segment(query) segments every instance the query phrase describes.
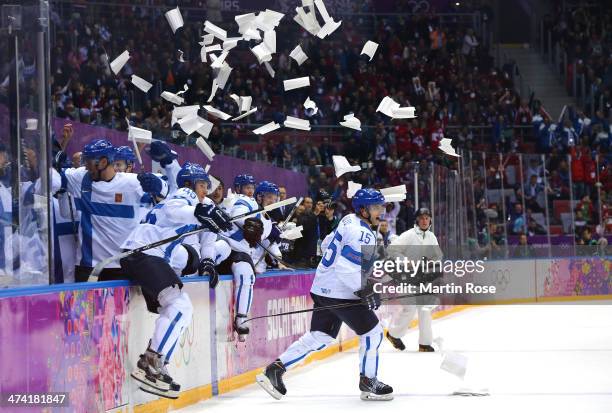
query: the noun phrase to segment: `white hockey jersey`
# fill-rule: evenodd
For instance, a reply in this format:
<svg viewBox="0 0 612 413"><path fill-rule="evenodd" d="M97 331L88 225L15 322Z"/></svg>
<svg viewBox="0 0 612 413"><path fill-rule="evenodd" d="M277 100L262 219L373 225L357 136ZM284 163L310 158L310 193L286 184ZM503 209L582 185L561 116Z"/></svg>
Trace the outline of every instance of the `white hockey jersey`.
<svg viewBox="0 0 612 413"><path fill-rule="evenodd" d="M40 192L40 178L34 182L28 181L21 182L19 194L19 231L13 227L13 195L11 186L6 186L4 182L0 182L0 275L11 275L14 280L21 279L31 279L27 282L37 283L48 280L47 247L41 236L41 229L45 228L46 208L39 209L36 205L36 198Z"/></svg>
<svg viewBox="0 0 612 413"><path fill-rule="evenodd" d="M406 251L404 255L410 259L417 260L421 259L426 254L428 259L433 260L441 259L444 256L439 246L437 238L433 232L429 230L423 231L416 224L414 227L404 232L392 241L390 245L393 247L402 246L417 246L422 247L431 246L435 248L406 248Z"/></svg>
<svg viewBox="0 0 612 413"><path fill-rule="evenodd" d="M77 209L81 212L79 231L80 247L77 254L77 261L80 265L90 267L94 266L100 261L117 254L121 251L121 244L138 224L139 216L140 201L144 193L135 173L117 173L111 181L92 181L90 176L84 167L76 168L67 169L63 171L64 186L74 198ZM119 262L113 262L107 267L112 268L119 268ZM58 186L55 178L53 184L55 190Z"/></svg>
<svg viewBox="0 0 612 413"><path fill-rule="evenodd" d="M77 262L78 239L79 215L72 200L68 198L68 194L62 194L62 199L52 198L53 206L54 244L55 276L57 280L63 279L64 283L75 282L75 266ZM69 211L72 205L72 217ZM64 213L63 209L68 209L67 214Z"/></svg>
<svg viewBox="0 0 612 413"><path fill-rule="evenodd" d="M254 258L252 254L254 249L261 248L259 246L251 248L248 243L244 238L242 230L236 225L234 225L232 230L224 233L224 237L234 251L244 252L250 254ZM231 209L229 213L231 218L248 213L259 209L259 206L255 200L255 199L242 195L236 195ZM263 214L259 213L251 218L260 219L263 223L263 233L261 240L266 239L269 235L272 228L272 221ZM240 226L244 225L245 219L241 219L236 221Z"/></svg>
<svg viewBox="0 0 612 413"><path fill-rule="evenodd" d="M194 215L195 206L199 201L195 192L187 188L181 188L167 199L156 205L146 218L145 222L137 226L121 246L122 249L133 249L156 242L160 240L191 231L198 228L200 224ZM214 259L214 245L216 238L216 234L204 231L198 234L193 235L144 251L146 254L164 258L177 273L181 273L187 262L188 257L185 248L176 248L182 244L188 244L198 251L201 259L206 258ZM213 205L212 200L205 198L203 203Z"/></svg>
<svg viewBox="0 0 612 413"><path fill-rule="evenodd" d="M254 264L257 273L261 273L265 271L266 265L264 258L265 251L259 244L251 248L248 243L244 238L242 230L235 225L231 231L224 233L223 240L227 242L232 250L246 253L250 255ZM259 206L255 200L244 195L235 195L231 209L229 213L230 217L242 215L259 209ZM263 233L260 240L262 245L266 246L275 256L280 257L282 256L279 246L276 242L271 242L267 239L272 231L273 221L264 213L260 213L252 217L262 220L263 226ZM236 222L242 226L246 219L241 219Z"/></svg>
<svg viewBox="0 0 612 413"><path fill-rule="evenodd" d="M321 248L324 253L322 259L317 268L311 292L317 295L333 298L344 299L358 299L354 292L361 289L361 274L362 246L371 245L376 245L376 236L368 224L353 214L344 217L340 222L336 230L328 235L322 243Z"/></svg>

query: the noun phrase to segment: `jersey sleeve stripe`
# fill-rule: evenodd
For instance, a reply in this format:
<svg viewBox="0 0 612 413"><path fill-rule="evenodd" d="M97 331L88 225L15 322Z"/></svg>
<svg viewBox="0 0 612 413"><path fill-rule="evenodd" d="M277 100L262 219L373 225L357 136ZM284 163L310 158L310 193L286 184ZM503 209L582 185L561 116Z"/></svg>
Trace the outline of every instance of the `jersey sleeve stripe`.
<svg viewBox="0 0 612 413"><path fill-rule="evenodd" d="M348 245L346 245L342 248L341 252L341 256L342 256L354 264L359 265L361 265L361 260L362 256L361 252L356 251Z"/></svg>

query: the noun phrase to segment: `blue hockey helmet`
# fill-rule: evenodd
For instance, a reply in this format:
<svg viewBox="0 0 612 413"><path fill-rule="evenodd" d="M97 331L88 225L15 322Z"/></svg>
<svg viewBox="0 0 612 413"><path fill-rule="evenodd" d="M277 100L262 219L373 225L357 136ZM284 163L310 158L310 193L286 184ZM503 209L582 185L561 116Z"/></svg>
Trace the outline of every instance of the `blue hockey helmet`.
<svg viewBox="0 0 612 413"><path fill-rule="evenodd" d="M198 164L186 162L178 173L176 179L177 186L180 188L184 187L186 182L191 182L193 186L197 181L205 181L209 189L211 186L211 182L209 177L203 167Z"/></svg>
<svg viewBox="0 0 612 413"><path fill-rule="evenodd" d="M115 149L111 143L111 142L105 139L94 139L84 147L82 152L82 156L84 160L99 160L102 158L108 158L109 163L114 161L115 155Z"/></svg>
<svg viewBox="0 0 612 413"><path fill-rule="evenodd" d="M128 163L133 163L136 161L136 157L132 149L128 146L122 146L116 148L114 161L120 160L124 160Z"/></svg>
<svg viewBox="0 0 612 413"><path fill-rule="evenodd" d="M262 181L256 186L255 190L254 195L256 199L259 194L264 194L271 193L277 196L279 195L279 189L277 185L270 181Z"/></svg>
<svg viewBox="0 0 612 413"><path fill-rule="evenodd" d="M248 174L243 174L235 176L233 183L234 187L239 189L243 186L251 184L251 185L255 185L256 183L255 179L252 175Z"/></svg>
<svg viewBox="0 0 612 413"><path fill-rule="evenodd" d="M352 205L355 211L359 211L359 209L363 207L367 207L373 205L384 205L385 201L384 197L380 191L370 188L363 188L358 190L355 194L352 199Z"/></svg>

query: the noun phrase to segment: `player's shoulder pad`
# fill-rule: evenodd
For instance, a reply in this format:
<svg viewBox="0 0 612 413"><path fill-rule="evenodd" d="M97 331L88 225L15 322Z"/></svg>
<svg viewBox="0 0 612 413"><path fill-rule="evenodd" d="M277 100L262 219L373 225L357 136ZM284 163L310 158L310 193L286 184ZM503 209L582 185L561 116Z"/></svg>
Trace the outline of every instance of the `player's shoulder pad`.
<svg viewBox="0 0 612 413"><path fill-rule="evenodd" d="M259 208L257 203L254 199L244 195L240 194L239 194L237 199L233 202L233 207L243 206L248 208L252 211L257 209Z"/></svg>
<svg viewBox="0 0 612 413"><path fill-rule="evenodd" d="M198 202L198 198L197 195L192 189L183 187L176 190L169 198L172 199L182 199L186 201L190 205L194 205Z"/></svg>
<svg viewBox="0 0 612 413"><path fill-rule="evenodd" d="M340 222L339 225L348 226L352 224L356 221L356 217L354 214L350 214L343 217Z"/></svg>

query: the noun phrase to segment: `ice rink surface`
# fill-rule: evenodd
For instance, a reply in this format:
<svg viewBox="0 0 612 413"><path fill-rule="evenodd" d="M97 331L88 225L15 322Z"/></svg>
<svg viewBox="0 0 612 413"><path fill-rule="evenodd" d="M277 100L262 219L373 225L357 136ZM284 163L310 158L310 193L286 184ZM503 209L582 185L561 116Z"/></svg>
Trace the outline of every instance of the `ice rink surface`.
<svg viewBox="0 0 612 413"><path fill-rule="evenodd" d="M241 412L281 413L364 412L383 411L396 412L450 412L454 413L547 412L612 413L612 302L586 305L567 304L559 305L525 305L474 307L434 321L434 337L443 337L443 350L457 352L468 357L467 375L463 381L440 369L441 353L416 353L418 334L413 328L404 339L408 350L398 353L386 340L381 350L379 378L394 388L395 399L387 402L364 402L359 399L358 380L358 357L355 349L289 372L284 376L288 392L282 401L276 401L255 384L180 410L181 413L218 413ZM491 395L486 397L451 396L452 392L462 387L487 388Z"/></svg>

